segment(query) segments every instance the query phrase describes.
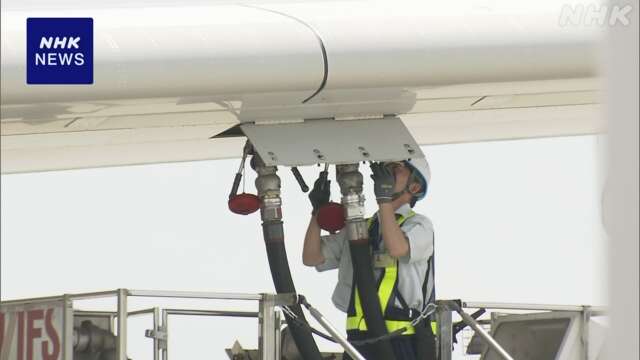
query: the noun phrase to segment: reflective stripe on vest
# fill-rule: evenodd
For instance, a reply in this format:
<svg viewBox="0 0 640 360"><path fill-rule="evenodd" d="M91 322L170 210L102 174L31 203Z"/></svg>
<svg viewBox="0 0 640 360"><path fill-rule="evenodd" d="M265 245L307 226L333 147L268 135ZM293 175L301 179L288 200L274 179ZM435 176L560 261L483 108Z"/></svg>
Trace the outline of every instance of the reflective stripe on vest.
<svg viewBox="0 0 640 360"><path fill-rule="evenodd" d="M396 287L398 279L398 261L396 258L393 264L385 267L382 279L378 288L378 295L383 315L386 315L388 306L394 306L394 304L389 304L390 299L395 298L394 291L398 291ZM352 293L354 309L350 309L350 313L347 318L346 331L353 330L366 331L367 327L364 316L357 288L354 283L352 287ZM406 328L402 335L410 335L415 333L415 329L411 325L411 321L390 320L385 317L385 321L388 332L392 332L402 328ZM408 219L416 214L412 211L405 217L401 215L397 220L397 224L400 226ZM368 227L370 231L374 220L374 216L368 219ZM432 323L432 330L435 326L435 323ZM351 310L355 310L354 314Z"/></svg>

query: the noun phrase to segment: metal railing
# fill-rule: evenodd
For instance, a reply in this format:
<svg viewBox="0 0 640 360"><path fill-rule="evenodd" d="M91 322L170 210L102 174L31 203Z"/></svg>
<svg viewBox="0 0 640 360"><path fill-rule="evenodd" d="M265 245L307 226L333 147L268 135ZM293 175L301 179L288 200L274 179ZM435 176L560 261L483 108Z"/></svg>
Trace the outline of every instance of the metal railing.
<svg viewBox="0 0 640 360"><path fill-rule="evenodd" d="M73 294L67 294L58 296L2 301L3 306L34 304L55 301L62 301L72 309L72 301L116 297L117 303L117 308L115 312L102 311L98 312L77 311L84 314L97 313L108 316L112 319L117 319L116 334L116 360L127 360L127 317L152 314L153 328L146 331L145 335L153 340L153 360L168 360L168 342L169 330L168 325L170 316L198 316L258 318L259 351L261 360L273 360L280 359L281 319L281 311L277 308L292 305L298 303L298 296L294 294L253 294L210 292L166 291L121 289L107 291ZM162 309L155 307L132 311L128 311L128 297L170 298L176 299L236 300L241 301L258 301L258 311L203 310L168 308ZM364 359L335 329L317 309L313 308L312 315L319 321L321 325L335 337L340 345L355 359ZM71 355L65 353L65 359L72 359Z"/></svg>
<svg viewBox="0 0 640 360"><path fill-rule="evenodd" d="M580 305L560 305L538 304L499 303L493 302L465 302L457 300L437 300L437 307L436 318L439 329L437 336L438 350L438 360L451 360L452 356L453 340L453 330L452 313L455 312L461 317L463 322L472 328L484 341L487 345L501 357L506 360L513 360L513 358L478 321L462 310L465 308L493 310L508 310L527 311L550 312L580 312L582 315L582 325L581 338L584 349L584 359L589 360L588 327L590 316L599 316L606 315L606 310L604 307Z"/></svg>
<svg viewBox="0 0 640 360"><path fill-rule="evenodd" d="M300 298L295 294L251 294L235 293L115 289L108 291L94 292L4 301L0 302L2 306L22 305L61 301L73 311L71 303L75 300L86 300L113 297L117 298L117 308L116 312L102 311L75 311L75 313L87 315L95 314L109 317L110 321L117 319L116 334L116 360L127 360L127 317L152 314L153 328L146 331L145 335L153 340L153 360L168 360L169 316L193 316L258 318L259 350L261 360L280 360L280 337L281 313L279 309L297 303ZM453 312L457 313L485 342L489 347L506 360L514 360L495 339L492 335L481 326L480 322L464 312L462 308L551 312L562 311L581 312L583 328L581 334L583 346L588 349L588 323L591 316L606 315L605 308L593 306L551 305L480 302L464 302L457 300L437 300L436 320L438 325L437 338L439 360L451 360L453 340ZM128 297L253 301L258 302L258 311L204 310L152 307L128 312ZM309 305L310 314L327 330L340 346L355 359L365 359L357 351L319 311ZM63 336L65 344L72 337L72 333L67 327ZM69 311L65 308L64 319L71 319ZM65 353L64 359L71 359L72 355ZM588 350L585 353L585 359L589 358Z"/></svg>

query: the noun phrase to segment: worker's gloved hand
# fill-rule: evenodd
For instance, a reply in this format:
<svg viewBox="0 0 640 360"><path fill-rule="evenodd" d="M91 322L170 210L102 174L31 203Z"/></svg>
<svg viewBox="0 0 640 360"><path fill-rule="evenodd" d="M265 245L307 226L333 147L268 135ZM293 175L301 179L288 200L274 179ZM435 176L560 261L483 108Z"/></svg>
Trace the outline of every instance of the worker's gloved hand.
<svg viewBox="0 0 640 360"><path fill-rule="evenodd" d="M331 181L328 178L328 173L325 171L321 171L319 178L315 182L312 190L309 194L309 198L313 208L312 215L316 215L319 208L328 203L330 199L330 185Z"/></svg>
<svg viewBox="0 0 640 360"><path fill-rule="evenodd" d="M395 175L392 170L383 163L379 162L372 162L370 165L372 173L371 177L374 182L374 191L378 204L387 203L392 201L394 193L395 181Z"/></svg>

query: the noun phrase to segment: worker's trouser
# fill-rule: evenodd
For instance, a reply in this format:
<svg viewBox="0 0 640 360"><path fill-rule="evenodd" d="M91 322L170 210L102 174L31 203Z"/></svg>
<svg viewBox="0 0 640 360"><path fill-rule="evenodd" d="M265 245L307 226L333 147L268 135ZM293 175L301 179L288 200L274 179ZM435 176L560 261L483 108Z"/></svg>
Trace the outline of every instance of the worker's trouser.
<svg viewBox="0 0 640 360"><path fill-rule="evenodd" d="M396 360L436 360L436 352L435 337L430 327L425 326L420 329L416 329L416 334L400 336L395 337L390 340ZM356 349L368 360L376 358L374 354L375 349L374 346L368 345L361 346L355 345ZM353 341L362 340L367 338L365 334L360 335L349 332L348 340ZM343 356L343 360L353 360L346 352ZM419 358L421 351L423 355ZM418 350L419 346L422 349Z"/></svg>

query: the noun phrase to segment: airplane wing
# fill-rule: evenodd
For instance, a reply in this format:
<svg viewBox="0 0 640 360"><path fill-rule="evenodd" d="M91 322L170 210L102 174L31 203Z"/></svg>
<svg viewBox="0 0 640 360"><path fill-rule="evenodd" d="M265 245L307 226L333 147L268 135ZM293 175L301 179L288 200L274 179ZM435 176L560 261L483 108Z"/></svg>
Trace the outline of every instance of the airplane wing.
<svg viewBox="0 0 640 360"><path fill-rule="evenodd" d="M2 9L1 173L10 173L240 157L244 140L239 124L303 123L321 119L345 121L397 115L419 144L432 144L602 133L596 53L599 34L597 27L574 26L563 19L563 7L543 2L519 8L451 5L432 3L325 2L209 5L197 2L176 5L135 3L124 6L117 3L83 9L80 3L65 9ZM94 83L90 85L26 85L26 19L30 17L92 17L94 22Z"/></svg>

